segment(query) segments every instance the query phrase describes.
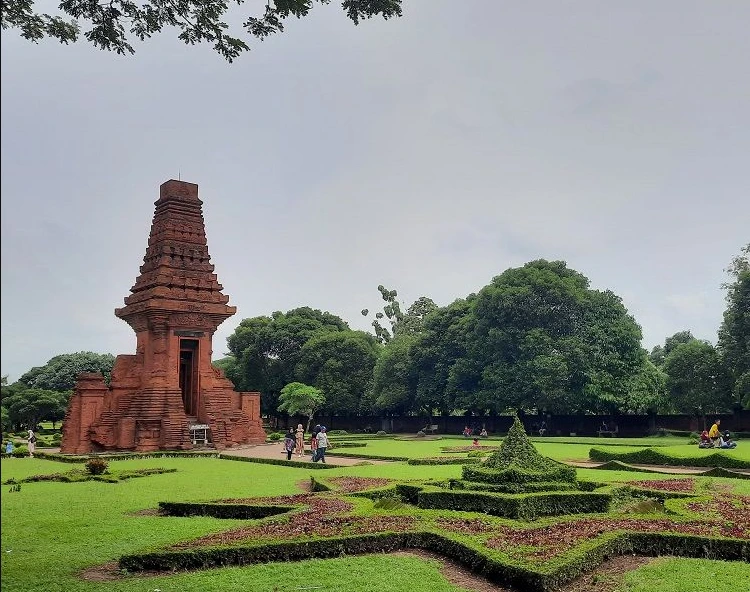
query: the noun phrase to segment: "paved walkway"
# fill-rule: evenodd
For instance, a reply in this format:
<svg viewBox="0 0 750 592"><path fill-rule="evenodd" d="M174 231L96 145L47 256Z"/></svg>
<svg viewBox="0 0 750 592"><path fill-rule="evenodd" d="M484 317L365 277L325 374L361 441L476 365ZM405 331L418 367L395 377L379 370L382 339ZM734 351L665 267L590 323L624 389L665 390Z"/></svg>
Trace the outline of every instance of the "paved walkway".
<svg viewBox="0 0 750 592"><path fill-rule="evenodd" d="M255 445L248 445L226 449L223 453L227 455L248 457L286 460L286 453L283 449L283 440L276 443L270 443ZM377 459L371 459L357 458L342 456L330 456L326 455L326 463L333 466L350 466L365 462L373 464L387 464L391 462ZM307 449L305 453L301 458L293 454L291 460L295 462L310 462L311 458L311 452Z"/></svg>

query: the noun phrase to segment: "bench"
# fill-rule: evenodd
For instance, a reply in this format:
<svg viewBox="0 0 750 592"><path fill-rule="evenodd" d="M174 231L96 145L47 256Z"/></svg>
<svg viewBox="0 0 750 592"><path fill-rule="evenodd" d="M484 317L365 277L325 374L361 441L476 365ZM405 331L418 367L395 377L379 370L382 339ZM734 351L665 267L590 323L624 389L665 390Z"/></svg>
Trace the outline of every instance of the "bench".
<svg viewBox="0 0 750 592"><path fill-rule="evenodd" d="M189 426L190 436L193 445L200 443L206 445L209 441L208 436L209 426L205 424L194 424Z"/></svg>
<svg viewBox="0 0 750 592"><path fill-rule="evenodd" d="M421 430L425 432L431 432L429 433L433 434L437 431L439 426L436 424L429 424L431 425L427 425Z"/></svg>
<svg viewBox="0 0 750 592"><path fill-rule="evenodd" d="M598 432L599 438L603 435L609 435L613 437L617 435L618 431L617 427L613 428L615 429L606 429L608 430L599 429Z"/></svg>

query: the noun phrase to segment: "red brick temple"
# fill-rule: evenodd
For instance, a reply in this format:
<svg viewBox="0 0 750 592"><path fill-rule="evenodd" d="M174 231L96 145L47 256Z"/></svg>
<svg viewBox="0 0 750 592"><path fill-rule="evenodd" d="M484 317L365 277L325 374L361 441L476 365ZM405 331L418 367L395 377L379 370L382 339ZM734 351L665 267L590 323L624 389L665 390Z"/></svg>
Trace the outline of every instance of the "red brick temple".
<svg viewBox="0 0 750 592"><path fill-rule="evenodd" d="M61 448L62 453L84 453L100 451L190 450L195 444L211 442L219 450L236 445L265 442L265 434L261 425L259 392L235 392L233 383L211 364L213 334L221 323L236 312L236 307L228 305L229 297L223 294L208 253L202 209L196 184L172 180L161 185L143 265L124 307L115 309L115 315L129 324L136 333L137 342L135 355L117 355L109 387L101 374L80 374L64 420Z"/></svg>

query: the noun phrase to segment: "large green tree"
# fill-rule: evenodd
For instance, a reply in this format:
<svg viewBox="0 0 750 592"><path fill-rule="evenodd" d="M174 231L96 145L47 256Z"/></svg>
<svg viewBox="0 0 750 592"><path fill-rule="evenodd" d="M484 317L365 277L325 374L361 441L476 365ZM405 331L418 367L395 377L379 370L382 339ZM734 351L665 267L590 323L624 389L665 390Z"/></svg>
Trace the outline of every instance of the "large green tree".
<svg viewBox="0 0 750 592"><path fill-rule="evenodd" d="M472 307L466 355L450 375L456 389L461 390L465 407L477 411L502 411L508 409L546 409L553 412L614 412L619 408L630 381L640 371L644 361L640 345L641 329L613 292L592 290L586 277L559 261L538 260L504 272L479 292Z"/></svg>
<svg viewBox="0 0 750 592"><path fill-rule="evenodd" d="M62 0L58 7L60 13L52 15L36 11L34 0L1 0L3 29L17 28L23 38L36 42L46 37L68 44L77 40L83 27L85 39L97 48L114 51L122 55L135 53L132 43L134 39L142 41L166 28L176 30L181 41L191 45L204 42L213 43L215 50L230 62L250 47L243 39L230 33L228 13L233 6L243 4L243 0L148 0L140 4L129 0L112 0L104 3L82 0ZM328 4L331 0L275 0L266 3L261 14L250 16L243 21L242 27L247 35L261 40L274 33L283 31L285 20L291 17L301 18L307 16L315 3ZM348 18L357 24L363 20L379 15L386 19L401 16L401 0L343 0L342 7Z"/></svg>
<svg viewBox="0 0 750 592"><path fill-rule="evenodd" d="M459 299L445 307L435 310L425 318L423 329L410 349L410 355L416 387L413 409L432 415L435 411L445 415L458 408L467 408L466 401L461 400L463 393L473 385L462 385L461 377L471 373L464 372L465 366L470 363L466 358L467 336L473 322L472 309L475 296L471 295L466 299Z"/></svg>
<svg viewBox="0 0 750 592"><path fill-rule="evenodd" d="M300 381L312 385L326 393L325 411L332 415L345 415L368 414L372 412L373 407L370 395L372 390L373 370L379 355L380 345L375 337L363 331L340 331L320 334L307 341L301 349L298 363L295 368L295 374Z"/></svg>
<svg viewBox="0 0 750 592"><path fill-rule="evenodd" d="M107 382L109 382L115 358L112 354L103 354L83 351L69 354L63 354L53 357L43 366L33 368L20 377L19 381L31 388L61 392L73 390L79 374L85 372L97 372L103 374Z"/></svg>
<svg viewBox="0 0 750 592"><path fill-rule="evenodd" d="M7 410L10 423L17 426L22 425L29 428L35 428L39 422L44 420L57 421L63 418L67 406L68 394L59 392L34 388L19 390L3 399L3 405Z"/></svg>
<svg viewBox="0 0 750 592"><path fill-rule="evenodd" d="M734 400L742 404L746 409L750 407L750 243L742 249L740 255L734 259L727 271L731 280L725 284L727 306L719 332L719 337L717 346L730 375Z"/></svg>
<svg viewBox="0 0 750 592"><path fill-rule="evenodd" d="M322 334L349 330L348 324L336 315L307 307L302 307L285 312L275 312L270 316L261 316L243 320L227 341L231 359L222 361L223 369L239 391L260 391L263 410L267 413L274 413L278 405L278 396L283 386L292 382L299 382L295 370L303 346L312 338Z"/></svg>
<svg viewBox="0 0 750 592"><path fill-rule="evenodd" d="M682 413L693 413L706 414L727 411L731 405L731 395L726 371L717 351L709 342L693 339L675 347L666 358L662 368L666 376L666 386L669 398L669 403L675 411Z"/></svg>
<svg viewBox="0 0 750 592"><path fill-rule="evenodd" d="M412 359L412 348L417 338L410 335L404 335L391 340L383 349L374 366L372 391L374 402L374 406L377 410L398 415L404 415L414 410L416 387L416 379L415 366Z"/></svg>
<svg viewBox="0 0 750 592"><path fill-rule="evenodd" d="M667 411L669 406L666 391L666 374L650 360L646 359L646 353L644 349L644 362L639 372L631 378L626 394L619 403L619 410L624 413L630 413L643 414L648 412Z"/></svg>
<svg viewBox="0 0 750 592"><path fill-rule="evenodd" d="M658 367L662 366L666 358L678 345L692 341L695 338L689 330L685 330L676 333L665 340L664 346L658 345L653 348L649 356L651 362Z"/></svg>

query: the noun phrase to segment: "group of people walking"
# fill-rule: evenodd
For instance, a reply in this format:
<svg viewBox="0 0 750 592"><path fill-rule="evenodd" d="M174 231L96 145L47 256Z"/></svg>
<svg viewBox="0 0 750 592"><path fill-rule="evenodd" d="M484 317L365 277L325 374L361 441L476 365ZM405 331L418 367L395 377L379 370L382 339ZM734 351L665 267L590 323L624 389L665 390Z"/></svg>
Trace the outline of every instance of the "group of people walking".
<svg viewBox="0 0 750 592"><path fill-rule="evenodd" d="M311 435L310 449L312 454L311 461L316 462L320 461L326 464L325 455L326 450L329 446L329 439L326 427L318 424L313 429ZM286 434L284 442L284 450L287 455L287 460L291 460L294 453L300 458L305 454L304 445L304 429L302 424L298 424L296 430L290 427Z"/></svg>

